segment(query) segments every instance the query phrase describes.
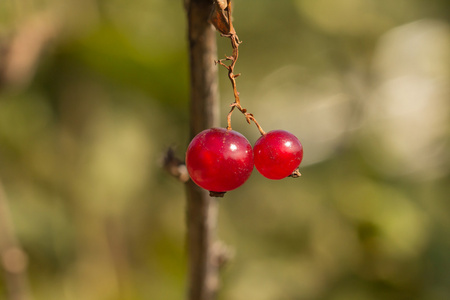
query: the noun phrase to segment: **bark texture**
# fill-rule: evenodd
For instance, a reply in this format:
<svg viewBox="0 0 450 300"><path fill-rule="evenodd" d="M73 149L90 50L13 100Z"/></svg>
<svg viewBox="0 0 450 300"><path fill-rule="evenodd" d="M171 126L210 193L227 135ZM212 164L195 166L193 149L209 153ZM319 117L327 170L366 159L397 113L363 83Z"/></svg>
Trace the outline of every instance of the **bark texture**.
<svg viewBox="0 0 450 300"><path fill-rule="evenodd" d="M217 58L216 33L214 28L208 21L213 5L213 0L191 0L186 2L186 7L188 19L188 37L189 43L191 90L190 99L190 134L191 138L204 129L218 126L218 83L217 68L214 62ZM215 300L219 284L218 271L219 267L216 243L216 230L218 206L217 198L210 197L208 192L197 186L191 180L187 184L187 237L188 261L188 300Z"/></svg>

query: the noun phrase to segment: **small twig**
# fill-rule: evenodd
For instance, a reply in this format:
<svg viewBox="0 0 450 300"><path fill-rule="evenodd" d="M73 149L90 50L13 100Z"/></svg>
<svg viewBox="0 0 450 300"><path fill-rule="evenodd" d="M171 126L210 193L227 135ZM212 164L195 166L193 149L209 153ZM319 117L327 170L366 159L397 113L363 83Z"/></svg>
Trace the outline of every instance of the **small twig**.
<svg viewBox="0 0 450 300"><path fill-rule="evenodd" d="M221 34L224 37L230 38L231 44L233 52L232 56L225 56L225 59L221 59L214 62L224 67L228 70L228 76L232 85L235 101L231 105L231 109L227 116L227 129L231 131L231 117L234 110L236 108L243 113L248 123L254 122L261 134L261 135L265 135L264 131L252 114L247 112L247 110L241 106L239 94L237 90L236 78L242 74L235 74L234 70L239 54L238 46L242 43L239 39L233 26L231 14L232 14L231 4L231 0L227 0L226 7L224 1L216 1L216 5L211 17L211 22ZM225 64L224 61L231 61L229 65Z"/></svg>
<svg viewBox="0 0 450 300"><path fill-rule="evenodd" d="M186 183L190 178L185 164L182 160L175 156L174 148L170 147L169 147L166 152L163 158L163 163L162 161L163 166L169 174L181 181L181 182Z"/></svg>
<svg viewBox="0 0 450 300"><path fill-rule="evenodd" d="M212 247L212 251L214 252L214 256L216 260L215 262L217 265L219 269L223 269L226 265L229 262L234 258L235 254L235 250L233 249L229 246L223 243L223 242L219 240L214 243Z"/></svg>

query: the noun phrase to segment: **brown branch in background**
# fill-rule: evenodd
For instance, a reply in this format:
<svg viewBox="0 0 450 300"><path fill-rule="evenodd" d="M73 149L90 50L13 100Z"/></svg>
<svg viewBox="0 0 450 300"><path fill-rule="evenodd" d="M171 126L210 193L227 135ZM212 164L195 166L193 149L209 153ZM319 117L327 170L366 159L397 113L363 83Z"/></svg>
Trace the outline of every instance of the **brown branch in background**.
<svg viewBox="0 0 450 300"><path fill-rule="evenodd" d="M186 184L187 192L187 207L186 211L188 264L188 300L215 300L219 286L219 269L229 256L222 245L217 239L217 229L218 201L216 197L210 197L208 191L197 186L193 181L189 180ZM190 137L192 138L204 129L219 126L219 109L218 76L214 61L217 56L216 34L214 28L208 23L215 4L213 0L192 0L185 2L187 11L190 66Z"/></svg>
<svg viewBox="0 0 450 300"><path fill-rule="evenodd" d="M6 38L0 40L0 91L9 87L20 88L28 84L34 75L35 71L43 52L58 33L60 25L52 15L46 13L33 16L28 19ZM2 184L0 181L0 270L3 274L7 300L27 300L31 299L28 282L27 273L27 256L21 247L14 232L7 198ZM4 299L1 295L0 298Z"/></svg>
<svg viewBox="0 0 450 300"><path fill-rule="evenodd" d="M6 300L27 300L31 299L29 293L28 282L26 273L27 265L27 256L20 246L14 232L7 200L1 181L0 184L0 267L3 272L7 293Z"/></svg>
<svg viewBox="0 0 450 300"><path fill-rule="evenodd" d="M214 0L214 8L210 17L210 21L216 28L220 32L222 36L230 38L231 44L233 51L232 56L228 56L224 59L218 60L215 62L225 67L228 71L228 76L232 85L235 102L231 105L231 109L227 116L227 129L231 131L231 117L234 110L236 108L244 114L246 120L249 124L253 121L262 135L266 134L262 128L251 113L248 113L246 109L241 106L239 94L236 84L236 78L242 74L235 74L234 71L235 65L239 56L239 52L238 47L241 42L238 37L232 23L232 13L231 0ZM225 64L224 61L231 61L229 65Z"/></svg>
<svg viewBox="0 0 450 300"><path fill-rule="evenodd" d="M0 41L0 89L4 87L14 87L19 88L27 84L34 75L37 66L43 52L57 35L61 27L59 23L53 15L49 13L43 13L29 18L27 21L22 24L17 29L10 37Z"/></svg>

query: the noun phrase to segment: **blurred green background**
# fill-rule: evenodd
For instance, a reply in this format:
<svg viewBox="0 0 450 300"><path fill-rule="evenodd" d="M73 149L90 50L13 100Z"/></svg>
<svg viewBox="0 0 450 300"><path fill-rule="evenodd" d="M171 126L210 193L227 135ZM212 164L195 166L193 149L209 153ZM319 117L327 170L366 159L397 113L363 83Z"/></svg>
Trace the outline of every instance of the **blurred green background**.
<svg viewBox="0 0 450 300"><path fill-rule="evenodd" d="M265 130L284 129L297 135L306 149L300 178L271 181L254 172L246 184L220 200L219 237L234 249L235 257L222 273L221 300L376 300L450 300L450 28L447 0L315 0L251 1L235 0L234 24L241 41L237 83L243 106L252 112ZM28 258L28 276L32 300L97 300L184 299L186 292L185 211L184 186L162 170L161 160L166 148L173 145L181 158L188 142L188 62L185 14L181 0L79 0L3 0L0 4L0 177L6 193L14 231ZM233 94L224 69L220 67L221 121L223 127ZM237 113L233 117L233 127L254 143L260 133ZM219 57L232 54L229 41L218 36ZM0 277L0 299L7 299L5 277Z"/></svg>

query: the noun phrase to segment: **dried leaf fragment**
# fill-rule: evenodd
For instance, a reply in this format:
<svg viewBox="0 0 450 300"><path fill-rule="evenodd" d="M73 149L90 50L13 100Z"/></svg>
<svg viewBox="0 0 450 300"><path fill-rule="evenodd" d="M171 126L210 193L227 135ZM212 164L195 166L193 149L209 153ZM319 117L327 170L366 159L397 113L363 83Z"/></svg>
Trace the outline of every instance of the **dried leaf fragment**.
<svg viewBox="0 0 450 300"><path fill-rule="evenodd" d="M230 13L227 11L231 8L228 7L228 2L225 0L214 0L213 3L214 1L213 9L210 16L210 22L221 34L226 35L230 35L233 33L235 33L230 21L228 17Z"/></svg>

